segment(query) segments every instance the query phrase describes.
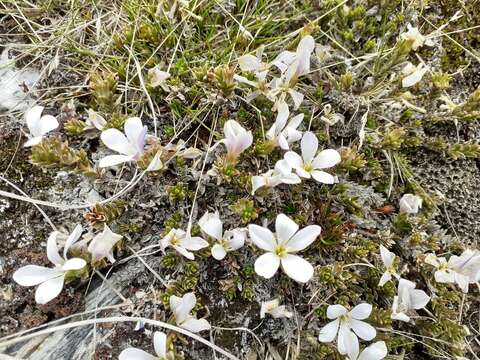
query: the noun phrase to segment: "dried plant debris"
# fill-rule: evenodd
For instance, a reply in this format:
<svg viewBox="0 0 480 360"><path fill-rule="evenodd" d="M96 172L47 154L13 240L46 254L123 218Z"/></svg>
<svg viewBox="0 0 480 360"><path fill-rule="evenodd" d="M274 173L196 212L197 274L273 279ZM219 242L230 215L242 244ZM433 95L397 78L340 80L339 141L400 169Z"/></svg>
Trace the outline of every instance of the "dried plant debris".
<svg viewBox="0 0 480 360"><path fill-rule="evenodd" d="M147 0L46 1L1 1L3 46L0 67L0 228L4 238L0 259L0 348L6 357L36 359L323 359L370 360L393 359L478 359L480 348L478 317L480 282L479 216L480 142L479 14L477 2L379 1L347 0L296 1Z"/></svg>

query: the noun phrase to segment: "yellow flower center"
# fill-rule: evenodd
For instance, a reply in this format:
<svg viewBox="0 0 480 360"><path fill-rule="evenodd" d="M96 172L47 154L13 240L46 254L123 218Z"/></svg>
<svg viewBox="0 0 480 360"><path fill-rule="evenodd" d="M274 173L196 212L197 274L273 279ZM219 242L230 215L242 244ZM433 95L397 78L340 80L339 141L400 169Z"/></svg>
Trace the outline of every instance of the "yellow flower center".
<svg viewBox="0 0 480 360"><path fill-rule="evenodd" d="M314 169L313 165L311 164L313 163L306 163L305 165L304 163L303 169L308 172L312 172Z"/></svg>
<svg viewBox="0 0 480 360"><path fill-rule="evenodd" d="M171 240L170 242L172 246L175 246L179 244L180 240L176 235L174 235Z"/></svg>
<svg viewBox="0 0 480 360"><path fill-rule="evenodd" d="M287 254L287 252L286 248L282 245L278 245L275 249L275 253L277 256L281 258Z"/></svg>

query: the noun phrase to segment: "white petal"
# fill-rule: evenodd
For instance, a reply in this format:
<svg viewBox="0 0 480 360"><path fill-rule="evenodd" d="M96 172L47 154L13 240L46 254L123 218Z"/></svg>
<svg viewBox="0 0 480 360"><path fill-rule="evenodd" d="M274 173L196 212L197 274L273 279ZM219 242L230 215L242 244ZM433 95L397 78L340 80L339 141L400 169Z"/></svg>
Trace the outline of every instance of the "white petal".
<svg viewBox="0 0 480 360"><path fill-rule="evenodd" d="M167 336L165 333L158 331L157 330L154 334L153 342L154 344L154 348L156 353L160 358L164 358L166 356L167 350Z"/></svg>
<svg viewBox="0 0 480 360"><path fill-rule="evenodd" d="M312 161L318 149L318 140L314 133L310 132L305 132L302 138L301 143L301 149L303 161L306 163L308 163Z"/></svg>
<svg viewBox="0 0 480 360"><path fill-rule="evenodd" d="M115 151L124 155L132 156L136 155L137 149L130 143L125 135L117 129L107 129L101 133L101 139L105 146Z"/></svg>
<svg viewBox="0 0 480 360"><path fill-rule="evenodd" d="M382 287L386 283L392 279L392 276L390 272L386 271L387 272L383 273L379 281L378 286Z"/></svg>
<svg viewBox="0 0 480 360"><path fill-rule="evenodd" d="M297 184L301 183L301 180L299 176L295 174L291 173L293 174L282 175L281 178L281 182L285 184Z"/></svg>
<svg viewBox="0 0 480 360"><path fill-rule="evenodd" d="M283 73L287 68L295 59L297 55L295 52L288 51L284 51L278 55L271 63L271 64L275 66Z"/></svg>
<svg viewBox="0 0 480 360"><path fill-rule="evenodd" d="M248 79L246 77L235 74L234 77L235 80L241 83L244 83L249 85L253 87L256 87L257 85L255 82ZM248 104L248 101L247 102Z"/></svg>
<svg viewBox="0 0 480 360"><path fill-rule="evenodd" d="M237 61L242 71L252 71L259 70L262 66L262 62L260 59L253 55L249 54L241 56L237 60Z"/></svg>
<svg viewBox="0 0 480 360"><path fill-rule="evenodd" d="M224 237L228 242L229 250L235 250L239 249L244 246L245 241L247 237L247 229L243 228L239 228L228 231L225 232Z"/></svg>
<svg viewBox="0 0 480 360"><path fill-rule="evenodd" d="M353 332L348 330L349 331L345 331L343 340L344 342L344 346L349 359L357 359L359 354L359 343L358 339Z"/></svg>
<svg viewBox="0 0 480 360"><path fill-rule="evenodd" d="M173 246L174 249L183 256L190 260L194 260L194 254L183 247L181 246Z"/></svg>
<svg viewBox="0 0 480 360"><path fill-rule="evenodd" d="M306 248L315 241L315 240L319 235L321 231L321 227L317 225L311 225L302 229L295 234L287 243L288 251L293 252L302 250Z"/></svg>
<svg viewBox="0 0 480 360"><path fill-rule="evenodd" d="M274 251L277 244L274 236L270 230L264 227L259 226L255 224L252 224L248 226L249 235L253 243L258 247L264 250L269 251Z"/></svg>
<svg viewBox="0 0 480 360"><path fill-rule="evenodd" d="M265 176L259 175L261 176L252 176L252 180L251 178L252 184L252 195L260 188L266 185L266 180Z"/></svg>
<svg viewBox="0 0 480 360"><path fill-rule="evenodd" d="M161 152L159 150L155 155L150 163L147 168L146 171L158 171L162 169L164 165L160 157Z"/></svg>
<svg viewBox="0 0 480 360"><path fill-rule="evenodd" d="M392 313L391 318L391 319L405 322L409 322L410 321L410 317L407 315L401 312L399 313Z"/></svg>
<svg viewBox="0 0 480 360"><path fill-rule="evenodd" d="M285 127L289 114L289 108L287 104L284 100L280 100L277 104L277 112L278 110L277 116L275 122L276 128L280 131Z"/></svg>
<svg viewBox="0 0 480 360"><path fill-rule="evenodd" d="M154 360L157 358L156 357L140 349L134 348L127 348L122 351L119 356L119 360Z"/></svg>
<svg viewBox="0 0 480 360"><path fill-rule="evenodd" d="M217 240L221 240L223 235L223 226L222 221L218 218L211 218L203 224L200 225L201 229L207 234Z"/></svg>
<svg viewBox="0 0 480 360"><path fill-rule="evenodd" d="M92 257L94 261L102 259L109 256L113 257L113 247L124 237L115 233L104 223L104 228L102 232L96 235L90 243L88 247L88 251L92 254Z"/></svg>
<svg viewBox="0 0 480 360"><path fill-rule="evenodd" d="M313 266L308 262L302 258L296 255L288 254L281 258L281 262L283 270L288 276L296 281L303 283L308 282L312 278L314 271Z"/></svg>
<svg viewBox="0 0 480 360"><path fill-rule="evenodd" d="M469 282L469 277L456 273L455 276L455 280L458 285L462 291L462 292L466 293L468 292Z"/></svg>
<svg viewBox="0 0 480 360"><path fill-rule="evenodd" d="M327 184L334 184L335 180L335 178L330 174L326 172L317 170L315 170L311 172L311 175L317 182Z"/></svg>
<svg viewBox="0 0 480 360"><path fill-rule="evenodd" d="M78 258L73 258L68 260L63 264L62 269L63 271L76 270L82 269L85 265L86 267L86 262L84 259Z"/></svg>
<svg viewBox="0 0 480 360"><path fill-rule="evenodd" d="M80 237L83 231L83 227L79 224L77 224L77 225L74 229L70 234L65 243L63 254L64 258L66 258L69 249Z"/></svg>
<svg viewBox="0 0 480 360"><path fill-rule="evenodd" d="M194 293L186 293L181 299L173 295L170 298L170 306L175 316L176 323L179 324L183 323L186 319L190 317L190 313L196 304L196 298Z"/></svg>
<svg viewBox="0 0 480 360"><path fill-rule="evenodd" d="M128 140L136 149L136 153L140 153L144 151L145 141L147 131L147 127L142 125L141 119L137 117L131 117L126 120L124 127L125 134Z"/></svg>
<svg viewBox="0 0 480 360"><path fill-rule="evenodd" d="M40 106L34 106L34 107L30 109L25 113L25 117L27 125L31 134L34 136L41 136L40 118L43 111L44 107Z"/></svg>
<svg viewBox="0 0 480 360"><path fill-rule="evenodd" d="M320 342L324 342L324 343L328 342L332 342L335 338L337 334L340 322L340 321L341 320L337 319L333 321L324 326L320 331L320 333L318 339Z"/></svg>
<svg viewBox="0 0 480 360"><path fill-rule="evenodd" d="M114 166L122 163L129 162L133 160L133 156L121 155L110 155L100 159L99 163L99 167L101 168Z"/></svg>
<svg viewBox="0 0 480 360"><path fill-rule="evenodd" d="M358 339L354 333L342 322L339 329L337 342L338 348L339 353L343 355L354 353L355 349L359 349ZM357 353L358 355L358 350Z"/></svg>
<svg viewBox="0 0 480 360"><path fill-rule="evenodd" d="M206 241L200 237L190 237L186 236L182 241L181 239L181 245L186 249L192 251L196 251L206 247L210 244Z"/></svg>
<svg viewBox="0 0 480 360"><path fill-rule="evenodd" d="M358 360L380 360L386 357L388 352L386 345L384 341L379 341L370 345L362 351Z"/></svg>
<svg viewBox="0 0 480 360"><path fill-rule="evenodd" d="M194 333L200 332L206 330L210 330L211 326L207 320L203 319L196 319L192 317L188 319L180 325L181 327Z"/></svg>
<svg viewBox="0 0 480 360"><path fill-rule="evenodd" d="M295 152L291 151L288 152L284 154L284 158L290 166L291 167L296 169L304 167L303 166L303 161L300 155Z"/></svg>
<svg viewBox="0 0 480 360"><path fill-rule="evenodd" d="M411 306L415 309L420 309L426 306L426 304L430 301L430 297L422 290L418 290L414 289L416 290L411 290L410 295Z"/></svg>
<svg viewBox="0 0 480 360"><path fill-rule="evenodd" d="M361 320L365 319L369 317L372 311L372 305L371 305L367 303L363 303L356 305L350 312L351 316L355 319Z"/></svg>
<svg viewBox="0 0 480 360"><path fill-rule="evenodd" d="M451 283L455 282L455 273L450 271L444 271L438 270L440 271L436 271L434 275L436 281L440 283Z"/></svg>
<svg viewBox="0 0 480 360"><path fill-rule="evenodd" d="M285 243L298 231L299 227L296 223L284 214L279 214L276 219L275 225L276 231L276 235L278 239L278 243Z"/></svg>
<svg viewBox="0 0 480 360"><path fill-rule="evenodd" d="M326 314L329 319L335 319L339 317L348 313L348 311L344 306L339 304L334 304L336 305L329 305L327 309L327 314Z"/></svg>
<svg viewBox="0 0 480 360"><path fill-rule="evenodd" d="M293 89L288 89L288 92L292 99L294 103L294 109L297 110L300 106L303 101L304 97L305 96L301 93Z"/></svg>
<svg viewBox="0 0 480 360"><path fill-rule="evenodd" d="M327 149L322 151L315 157L315 158L313 162L314 167L317 169L321 169L330 168L334 166L339 163L340 163L341 159L341 157L337 150L331 149Z"/></svg>
<svg viewBox="0 0 480 360"><path fill-rule="evenodd" d="M289 143L285 137L282 133L280 133L277 138L278 144L282 150L289 150Z"/></svg>
<svg viewBox="0 0 480 360"><path fill-rule="evenodd" d="M254 267L256 273L261 276L265 278L269 279L274 276L278 269L280 265L280 258L273 253L267 252L259 257L255 262Z"/></svg>
<svg viewBox="0 0 480 360"><path fill-rule="evenodd" d="M36 137L30 138L29 140L25 142L23 146L26 147L30 147L39 144L43 139L43 137L42 136L38 136Z"/></svg>
<svg viewBox="0 0 480 360"><path fill-rule="evenodd" d="M58 276L58 277L50 279L40 284L36 290L35 295L35 299L36 303L41 304L45 304L47 303L59 295L63 288L64 280L64 276Z"/></svg>
<svg viewBox="0 0 480 360"><path fill-rule="evenodd" d="M211 252L212 256L217 260L221 260L225 258L226 254L225 248L221 245L220 244L216 244L212 247Z"/></svg>
<svg viewBox="0 0 480 360"><path fill-rule="evenodd" d="M50 262L51 262L56 265L63 264L64 260L59 254L57 243L57 241L58 231L53 231L49 236L48 240L47 241L47 256Z"/></svg>
<svg viewBox="0 0 480 360"><path fill-rule="evenodd" d="M59 126L59 124L57 120L54 116L50 115L46 115L42 117L41 118L39 122L39 128L40 134L38 135L44 135L51 131L55 129Z"/></svg>
<svg viewBox="0 0 480 360"><path fill-rule="evenodd" d="M366 322L355 319L350 319L350 323L351 329L355 332L357 336L364 340L369 341L376 337L376 329L372 326Z"/></svg>
<svg viewBox="0 0 480 360"><path fill-rule="evenodd" d="M386 268L388 268L392 266L395 258L395 255L382 245L380 245L380 252L383 264L384 264Z"/></svg>
<svg viewBox="0 0 480 360"><path fill-rule="evenodd" d="M62 274L58 270L53 269L35 265L27 265L15 271L13 275L13 280L22 286L32 286L37 285L43 282L58 276Z"/></svg>

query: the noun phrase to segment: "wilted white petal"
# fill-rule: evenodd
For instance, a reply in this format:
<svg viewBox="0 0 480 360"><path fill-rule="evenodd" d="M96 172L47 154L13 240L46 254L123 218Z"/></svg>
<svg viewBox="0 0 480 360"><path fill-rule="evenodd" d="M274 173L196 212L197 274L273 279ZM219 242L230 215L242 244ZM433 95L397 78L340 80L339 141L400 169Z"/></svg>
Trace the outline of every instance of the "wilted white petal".
<svg viewBox="0 0 480 360"><path fill-rule="evenodd" d="M106 257L113 260L113 247L124 237L115 233L104 223L104 228L102 232L96 235L90 243L88 247L88 251L92 254L92 259L95 261L102 259Z"/></svg>

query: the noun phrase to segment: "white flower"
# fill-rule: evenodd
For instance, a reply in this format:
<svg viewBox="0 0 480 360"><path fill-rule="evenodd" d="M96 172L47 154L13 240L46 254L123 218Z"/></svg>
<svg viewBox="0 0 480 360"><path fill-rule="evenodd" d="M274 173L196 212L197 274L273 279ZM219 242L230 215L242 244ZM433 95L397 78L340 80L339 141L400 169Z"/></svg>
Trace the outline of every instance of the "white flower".
<svg viewBox="0 0 480 360"><path fill-rule="evenodd" d="M192 332L196 333L205 330L209 330L211 327L207 320L203 319L197 319L190 313L195 306L197 301L194 293L186 293L181 299L173 294L170 298L170 307L175 317L176 324L181 327Z"/></svg>
<svg viewBox="0 0 480 360"><path fill-rule="evenodd" d="M287 121L289 114L289 109L286 101L280 100L277 105L277 116L275 122L266 134L266 138L271 141L277 146L284 150L289 150L289 145L301 139L302 133L297 129L303 120L305 114L299 114L293 117L287 125Z"/></svg>
<svg viewBox="0 0 480 360"><path fill-rule="evenodd" d="M154 88L160 86L164 91L168 91L168 87L166 84L166 80L170 77L170 73L160 70L159 66L158 65L148 70L148 77L150 86Z"/></svg>
<svg viewBox="0 0 480 360"><path fill-rule="evenodd" d="M479 281L480 271L480 251L467 249L463 252L461 256L452 255L447 262L446 257L437 257L433 254L428 254L425 259L425 262L437 268L437 269L434 275L437 282L442 283L457 283L463 293L467 293L468 291L469 284L475 283Z"/></svg>
<svg viewBox="0 0 480 360"><path fill-rule="evenodd" d="M414 65L409 61L402 70L403 77L402 80L402 87L407 88L405 87L410 87L416 84L421 81L423 77L429 68L422 63L417 66Z"/></svg>
<svg viewBox="0 0 480 360"><path fill-rule="evenodd" d="M113 248L119 240L120 241L124 236L112 232L110 228L104 223L104 228L102 232L96 235L90 243L88 247L88 251L92 254L92 260L95 261L102 260L105 256L111 263L115 263L115 259L113 256Z"/></svg>
<svg viewBox="0 0 480 360"><path fill-rule="evenodd" d="M271 89L270 94L271 97L275 97L280 96L280 99L284 99L287 93L289 94L294 104L294 109L298 109L303 100L304 96L296 90L294 88L297 83L300 76L307 74L310 70L310 57L315 47L315 40L309 35L302 38L295 53L289 52L287 51L280 54L272 63L280 69L282 73L282 77L273 79L270 84Z"/></svg>
<svg viewBox="0 0 480 360"><path fill-rule="evenodd" d="M311 225L306 227L299 231L299 226L284 214L279 214L276 219L275 225L276 233L274 234L267 228L252 224L248 226L249 234L251 239L255 245L267 252L259 257L254 264L255 272L259 275L268 279L273 277L281 265L284 272L291 278L299 282L305 283L310 280L313 275L313 268L311 264L302 258L293 254L308 247L317 238L321 231L320 225Z"/></svg>
<svg viewBox="0 0 480 360"><path fill-rule="evenodd" d="M273 170L269 170L265 173L260 175L252 176L252 196L260 187L274 187L278 185L283 183L288 184L297 184L301 182L301 180L298 175L292 173L292 168L285 159L277 161Z"/></svg>
<svg viewBox="0 0 480 360"><path fill-rule="evenodd" d="M441 104L439 108L442 110L445 110L450 113L456 110L461 105L453 102L448 95L442 95L438 98L445 103L443 104Z"/></svg>
<svg viewBox="0 0 480 360"><path fill-rule="evenodd" d="M164 252L166 248L171 247L179 253L190 260L194 260L194 254L190 251L196 251L208 246L208 242L200 237L191 237L190 233L184 231L180 229L171 229L169 233L161 240L161 247Z"/></svg>
<svg viewBox="0 0 480 360"><path fill-rule="evenodd" d="M407 193L403 195L399 202L400 212L401 213L413 214L417 214L419 210L423 207L422 206L423 201L421 197L417 196L416 195Z"/></svg>
<svg viewBox="0 0 480 360"><path fill-rule="evenodd" d="M39 144L47 133L57 128L59 124L56 118L51 115L47 115L41 116L43 111L44 107L40 106L34 106L25 113L25 117L26 121L30 134L28 135L29 139L24 145L24 147L30 147Z"/></svg>
<svg viewBox="0 0 480 360"><path fill-rule="evenodd" d="M220 142L223 142L227 150L227 157L230 161L234 162L238 159L239 155L249 147L250 147L253 141L253 137L252 132L244 129L239 123L234 120L228 120L224 126L224 130L225 138Z"/></svg>
<svg viewBox="0 0 480 360"><path fill-rule="evenodd" d="M365 320L370 316L372 309L372 305L365 303L357 304L350 312L343 306L338 304L327 306L327 318L334 320L326 325L320 330L319 341L325 343L333 341L338 334L337 343L337 347L340 354L345 355L352 359L356 359L359 352L359 344L358 337L364 340L369 341L376 337L376 329L369 324L360 320Z"/></svg>
<svg viewBox="0 0 480 360"><path fill-rule="evenodd" d="M343 123L345 119L343 115L341 114L332 112L330 104L326 104L323 109L323 114L320 119L327 124L327 125L332 126L339 122Z"/></svg>
<svg viewBox="0 0 480 360"><path fill-rule="evenodd" d="M261 48L257 49L256 56L249 54L241 56L237 60L241 70L245 72L252 72L255 74L256 80L250 80L243 76L235 74L234 79L241 83L243 83L253 87L255 90L249 93L245 100L249 103L251 101L260 95L268 96L269 89L269 85L266 80L266 78L270 65L270 64L262 62L263 47L259 47Z"/></svg>
<svg viewBox="0 0 480 360"><path fill-rule="evenodd" d="M392 275L399 279L399 275L396 272L395 266L394 265L394 261L396 256L382 245L380 245L380 250L381 258L386 270L385 271L381 277L378 286L383 286L384 284L392 279Z"/></svg>
<svg viewBox="0 0 480 360"><path fill-rule="evenodd" d="M104 129L107 124L107 121L100 115L95 111L93 109L89 109L87 110L88 116L87 121L86 119L87 128L95 128L101 131Z"/></svg>
<svg viewBox="0 0 480 360"><path fill-rule="evenodd" d="M99 167L107 167L136 160L142 155L144 151L147 127L142 125L141 119L137 117L127 118L124 127L125 135L117 129L107 129L101 133L101 140L107 147L121 154L122 155L110 155L100 160Z"/></svg>
<svg viewBox="0 0 480 360"><path fill-rule="evenodd" d="M340 154L335 150L329 149L324 150L317 154L318 146L318 138L311 132L305 132L301 141L301 148L302 156L292 151L287 152L284 156L285 159L288 163L296 172L300 177L307 178L313 177L316 181L327 184L333 184L335 180L333 176L321 170L332 167L339 163L341 160Z"/></svg>
<svg viewBox="0 0 480 360"><path fill-rule="evenodd" d="M79 238L83 230L81 226L77 225L73 232L69 236L66 241L64 246L63 257L59 254L57 243L57 237L60 233L56 231L51 233L47 241L47 256L50 262L54 264L55 268L50 268L34 265L27 265L17 270L13 275L13 280L22 286L33 286L38 285L35 295L35 299L38 304L45 304L58 296L63 288L66 273L70 270L78 270L83 268L86 264L85 260L78 258L67 259L67 253L69 249Z"/></svg>
<svg viewBox="0 0 480 360"><path fill-rule="evenodd" d="M261 303L260 318L263 319L267 313L271 315L274 318L289 318L293 316L292 312L287 311L285 305L280 305L279 298L264 302Z"/></svg>
<svg viewBox="0 0 480 360"><path fill-rule="evenodd" d="M412 41L412 49L415 51L419 48L423 46L423 45L432 46L433 44L431 41L421 34L417 27L412 27L410 23L408 23L407 26L408 31L403 33L400 35L401 39L408 40Z"/></svg>
<svg viewBox="0 0 480 360"><path fill-rule="evenodd" d="M223 225L220 219L217 211L213 214L206 212L198 222L201 229L209 236L215 239L216 243L212 246L211 253L214 258L218 260L222 260L228 252L240 249L244 245L246 238L246 229L235 229L223 232Z"/></svg>
<svg viewBox="0 0 480 360"><path fill-rule="evenodd" d="M384 359L387 355L388 351L386 345L384 341L379 341L372 344L367 347L358 355L358 353L353 357L348 356L347 359L350 360L379 360Z"/></svg>
<svg viewBox="0 0 480 360"><path fill-rule="evenodd" d="M417 310L422 308L426 306L430 299L430 297L422 290L415 289L416 285L412 282L408 280L404 279L400 279L398 286L398 295L394 297L392 309L391 319L398 320L408 322L411 318L406 314L411 310Z"/></svg>
<svg viewBox="0 0 480 360"><path fill-rule="evenodd" d="M162 332L157 331L154 333L153 342L156 356L150 354L140 349L134 348L128 348L122 351L119 356L119 360L162 360L166 359L167 351L167 335Z"/></svg>

